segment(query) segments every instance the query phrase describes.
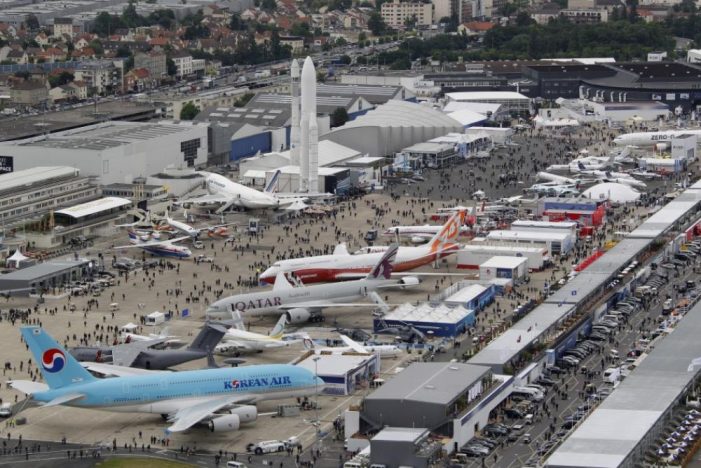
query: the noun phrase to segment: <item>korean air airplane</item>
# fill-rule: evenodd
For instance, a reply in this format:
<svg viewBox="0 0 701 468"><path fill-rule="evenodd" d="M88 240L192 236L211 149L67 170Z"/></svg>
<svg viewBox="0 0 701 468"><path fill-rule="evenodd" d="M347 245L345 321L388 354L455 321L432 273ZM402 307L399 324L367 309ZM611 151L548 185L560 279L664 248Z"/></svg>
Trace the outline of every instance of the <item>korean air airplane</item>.
<svg viewBox="0 0 701 468"><path fill-rule="evenodd" d="M170 432L184 431L197 424L206 424L212 432L239 430L241 423L254 421L257 417L257 409L254 403L258 401L311 395L324 388L324 382L309 371L292 365L281 364L175 372L146 372L136 369L135 374L99 380L88 372L43 329L35 326L21 327L21 334L37 362L46 383L27 381L12 381L11 386L31 396L33 400L45 406L69 406L120 412L135 412L160 414L172 424L166 429Z"/></svg>

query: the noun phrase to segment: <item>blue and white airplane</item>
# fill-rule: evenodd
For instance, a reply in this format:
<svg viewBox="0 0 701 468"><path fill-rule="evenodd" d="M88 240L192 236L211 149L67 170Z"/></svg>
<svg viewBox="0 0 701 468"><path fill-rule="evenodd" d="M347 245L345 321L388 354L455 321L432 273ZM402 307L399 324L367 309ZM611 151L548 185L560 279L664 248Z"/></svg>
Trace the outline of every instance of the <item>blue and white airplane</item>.
<svg viewBox="0 0 701 468"><path fill-rule="evenodd" d="M263 400L291 398L312 395L324 388L324 382L310 371L293 365L281 364L174 372L145 372L137 368L133 375L103 379L96 378L85 369L42 328L34 326L21 327L21 333L36 361L47 384L30 381L11 381L12 387L29 395L34 401L47 406L62 405L119 412L159 413L172 424L166 430L172 432L184 431L197 424L207 424L212 432L238 430L241 423L253 421L257 418L257 409L254 403Z"/></svg>
<svg viewBox="0 0 701 468"><path fill-rule="evenodd" d="M184 236L168 240L162 241L155 238L159 234L150 233L146 236L140 235L131 229L128 233L131 244L129 245L113 247L116 250L134 248L139 248L153 255L167 257L184 258L192 256L191 250L184 246L174 244L185 239L190 239L190 236Z"/></svg>

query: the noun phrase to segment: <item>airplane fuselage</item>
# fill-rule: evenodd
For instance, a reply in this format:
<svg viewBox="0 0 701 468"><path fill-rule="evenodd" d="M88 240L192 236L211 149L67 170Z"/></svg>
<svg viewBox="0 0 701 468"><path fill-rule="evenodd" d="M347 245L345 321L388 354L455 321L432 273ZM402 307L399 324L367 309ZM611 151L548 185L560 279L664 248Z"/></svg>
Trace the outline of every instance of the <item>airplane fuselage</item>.
<svg viewBox="0 0 701 468"><path fill-rule="evenodd" d="M105 379L34 393L33 398L40 402L47 402L66 395L83 394L83 398L67 403L68 406L123 412L139 412L163 414L171 413L183 407L182 400L192 400L193 404L200 400L216 396L237 395L250 395L252 401L311 395L323 387L323 382L317 381L312 372L292 365L277 364L273 365L261 365L239 368L229 368L162 373Z"/></svg>
<svg viewBox="0 0 701 468"><path fill-rule="evenodd" d="M234 205L251 209L274 208L279 207L280 203L278 198L270 194L256 190L241 184L236 183L219 174L209 173L206 178L206 183L207 189L210 194L222 196L235 201Z"/></svg>
<svg viewBox="0 0 701 468"><path fill-rule="evenodd" d="M278 272L293 272L304 284L323 282L343 281L344 274L356 274L360 276L368 273L383 255L383 251L365 254L347 255L327 255L284 260L278 261L259 276L259 281L273 284ZM452 243L445 246L441 253L437 253L428 246L412 247L399 247L393 270L397 272L409 271L432 262L438 257L443 258L458 250L458 244Z"/></svg>
<svg viewBox="0 0 701 468"><path fill-rule="evenodd" d="M639 132L620 135L614 139L614 144L621 146L638 146L642 147L660 145L658 144L670 145L674 139L687 135L696 135L697 137L701 137L701 130L667 130L669 131L655 132Z"/></svg>

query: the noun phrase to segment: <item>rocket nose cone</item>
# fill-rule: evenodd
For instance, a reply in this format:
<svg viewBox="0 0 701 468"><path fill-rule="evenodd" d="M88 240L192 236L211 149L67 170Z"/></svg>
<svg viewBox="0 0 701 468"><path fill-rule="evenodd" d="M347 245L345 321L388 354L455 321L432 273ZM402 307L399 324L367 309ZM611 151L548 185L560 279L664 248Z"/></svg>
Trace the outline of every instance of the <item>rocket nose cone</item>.
<svg viewBox="0 0 701 468"><path fill-rule="evenodd" d="M314 64L311 58L311 57L308 56L305 60L302 69L302 77L313 77L314 81L316 79L315 70Z"/></svg>
<svg viewBox="0 0 701 468"><path fill-rule="evenodd" d="M293 59L292 63L291 64L291 75L294 76L299 76L299 64L297 60L298 59Z"/></svg>

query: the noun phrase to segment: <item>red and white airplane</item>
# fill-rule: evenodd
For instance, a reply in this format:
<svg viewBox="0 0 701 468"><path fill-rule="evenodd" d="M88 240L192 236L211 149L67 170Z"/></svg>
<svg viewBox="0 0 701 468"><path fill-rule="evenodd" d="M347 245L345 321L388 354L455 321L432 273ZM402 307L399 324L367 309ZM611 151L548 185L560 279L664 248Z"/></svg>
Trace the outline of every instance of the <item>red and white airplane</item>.
<svg viewBox="0 0 701 468"><path fill-rule="evenodd" d="M339 245L331 255L316 256L282 260L276 262L259 276L259 281L272 284L280 272L287 273L292 272L305 284L321 282L328 282L358 279L365 277L381 258L387 248L383 246L374 246L365 253L351 255L344 245ZM465 211L461 210L454 213L443 226L440 231L431 238L427 244L420 246L405 246L399 247L393 271L398 272L408 271L429 264L458 250L460 245L455 242L465 219Z"/></svg>

